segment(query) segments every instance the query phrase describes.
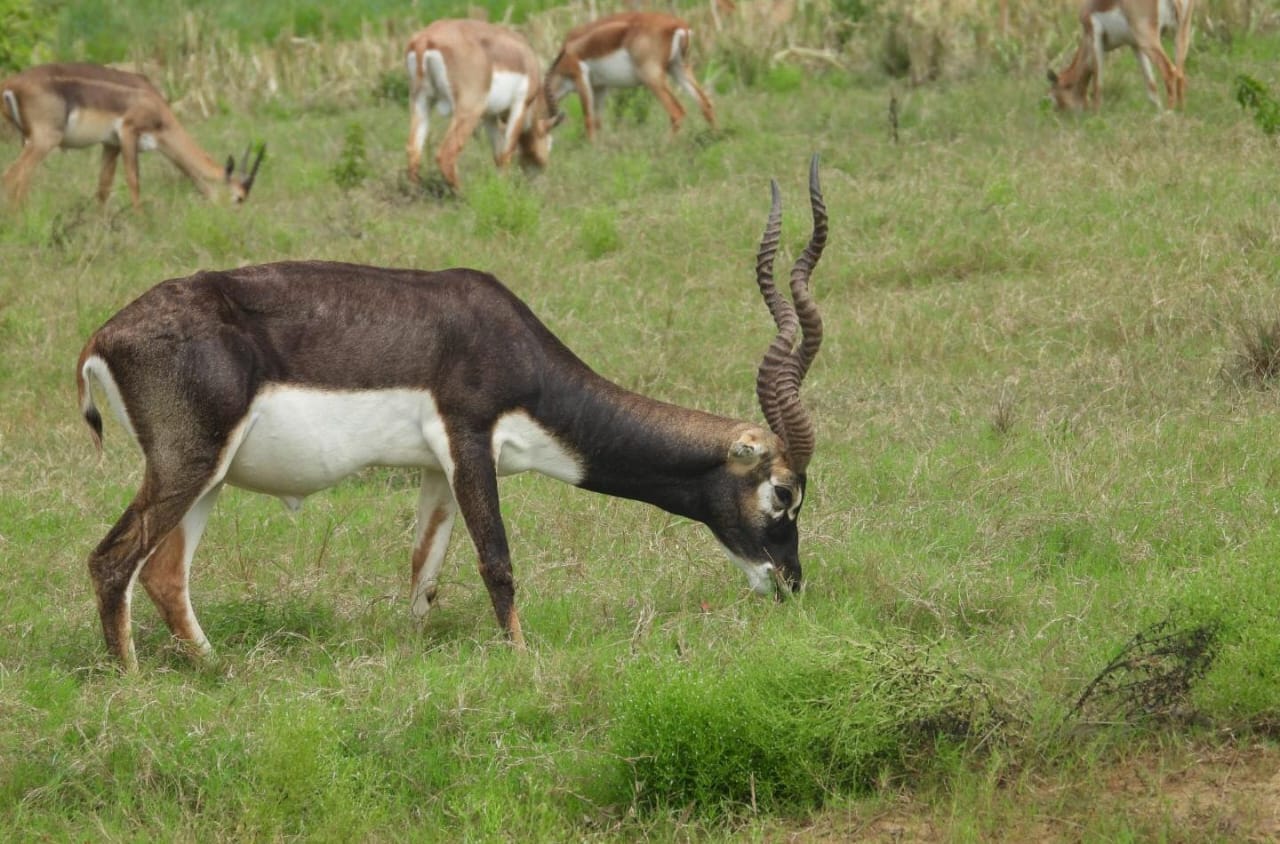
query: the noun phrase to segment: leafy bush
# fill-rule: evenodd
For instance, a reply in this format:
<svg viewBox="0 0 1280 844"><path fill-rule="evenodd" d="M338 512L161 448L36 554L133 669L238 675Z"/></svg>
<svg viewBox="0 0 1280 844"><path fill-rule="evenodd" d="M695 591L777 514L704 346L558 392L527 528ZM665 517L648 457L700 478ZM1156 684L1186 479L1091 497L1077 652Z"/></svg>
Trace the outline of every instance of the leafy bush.
<svg viewBox="0 0 1280 844"><path fill-rule="evenodd" d="M579 230L579 242L588 258L593 260L620 249L621 241L614 214L608 209L589 210L583 217Z"/></svg>
<svg viewBox="0 0 1280 844"><path fill-rule="evenodd" d="M365 144L365 132L362 124L354 122L348 124L344 138L344 143L337 162L331 171L335 183L344 191L357 187L362 184L369 175L370 171Z"/></svg>
<svg viewBox="0 0 1280 844"><path fill-rule="evenodd" d="M0 0L0 73L6 73L24 68L34 63L38 48L45 42L50 33L48 18L37 13L32 0Z"/></svg>
<svg viewBox="0 0 1280 844"><path fill-rule="evenodd" d="M536 229L539 216L539 209L536 197L526 191L514 180L493 173L478 181L466 192L469 203L475 214L475 228L477 235L488 236L500 231L512 234L522 234Z"/></svg>
<svg viewBox="0 0 1280 844"><path fill-rule="evenodd" d="M634 792L642 804L654 807L692 806L703 815L716 816L747 805L762 812L820 807L826 795L870 789L885 770L901 770L912 756L932 750L937 743L960 742L989 728L997 720L985 688L916 649L883 643L871 644L839 638L822 641L771 643L739 657L728 672L711 656L692 662L666 660L636 671L619 697L612 736L615 752L633 766Z"/></svg>
<svg viewBox="0 0 1280 844"><path fill-rule="evenodd" d="M1268 135L1280 134L1280 102L1275 99L1265 85L1252 77L1241 73L1235 79L1235 98L1242 108L1252 110L1254 119L1261 130Z"/></svg>

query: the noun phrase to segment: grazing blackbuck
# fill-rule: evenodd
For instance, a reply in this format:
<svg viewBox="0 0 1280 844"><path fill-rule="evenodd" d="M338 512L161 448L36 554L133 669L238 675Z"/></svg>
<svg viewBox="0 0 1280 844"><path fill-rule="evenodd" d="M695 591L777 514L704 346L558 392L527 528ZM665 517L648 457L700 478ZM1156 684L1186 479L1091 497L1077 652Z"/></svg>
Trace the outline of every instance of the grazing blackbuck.
<svg viewBox="0 0 1280 844"><path fill-rule="evenodd" d="M607 90L644 86L654 93L668 113L672 132L678 131L685 115L684 109L666 86L667 76L697 101L707 122L714 127L715 117L711 102L695 79L689 60L691 29L685 21L667 14L646 12L625 12L604 17L571 30L547 74L547 88L553 104L575 89L581 101L588 138L593 139L600 126L600 113Z"/></svg>
<svg viewBox="0 0 1280 844"><path fill-rule="evenodd" d="M1085 0L1080 12L1082 31L1080 42L1070 64L1060 74L1049 69L1050 95L1058 110L1079 110L1085 107L1099 108L1101 103L1102 71L1105 52L1124 46L1130 46L1137 56L1144 74L1148 95L1158 110L1162 108L1153 71L1153 63L1158 67L1164 82L1169 108L1181 107L1185 100L1185 63L1189 45L1193 0ZM1175 33L1175 61L1171 61L1160 42L1164 33Z"/></svg>
<svg viewBox="0 0 1280 844"><path fill-rule="evenodd" d="M49 64L33 67L0 82L1 111L23 136L23 149L17 160L4 172L3 181L11 203L18 204L24 200L34 168L56 148L68 149L102 145L103 152L97 197L104 203L110 194L118 161L123 154L125 177L135 209L140 203L138 158L140 151L157 150L173 162L209 199L222 189L237 203L247 199L266 149L263 145L250 168L247 149L237 172L233 156L228 158L224 167L216 162L181 125L162 95L145 76L92 64Z"/></svg>
<svg viewBox="0 0 1280 844"><path fill-rule="evenodd" d="M524 37L502 26L470 19L439 19L412 36L406 56L410 87L410 133L407 146L409 178L419 182L421 156L427 137L431 107L451 117L435 158L446 181L456 192L460 186L456 163L465 144L483 121L497 166L504 169L518 151L523 163L543 168L548 164L551 146L551 132L562 118L546 95L538 60Z"/></svg>
<svg viewBox="0 0 1280 844"><path fill-rule="evenodd" d="M790 274L791 300L778 290L771 272L780 237L781 205L777 183L757 260L757 281L778 330L757 371L757 395L768 427L680 407L627 391L592 371L495 277L468 268L429 272L321 262L286 262L210 272L162 282L125 307L89 338L77 362L77 385L82 412L100 449L103 423L91 389L95 384L144 453L145 469L140 491L88 559L107 647L128 669L136 667L130 620L131 587L140 580L174 634L198 654L211 648L189 603L190 562L220 490L226 483L279 497L291 505L371 464L422 468L412 561L411 608L421 620L431 607L455 515L461 512L499 623L516 647L523 647L507 538L499 507L497 477L531 469L586 489L646 502L707 525L758 593L798 589L801 583L797 525L815 441L813 424L799 390L822 340L822 322L808 283L826 242L827 224L815 157L809 170L813 234Z"/></svg>

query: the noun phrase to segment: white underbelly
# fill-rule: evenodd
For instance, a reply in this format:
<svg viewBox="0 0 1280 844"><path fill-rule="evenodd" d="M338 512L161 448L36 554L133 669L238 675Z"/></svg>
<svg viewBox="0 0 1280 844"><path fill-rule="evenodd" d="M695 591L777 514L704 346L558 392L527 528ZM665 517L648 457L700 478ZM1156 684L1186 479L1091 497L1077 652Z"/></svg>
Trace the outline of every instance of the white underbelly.
<svg viewBox="0 0 1280 844"><path fill-rule="evenodd" d="M1096 13L1092 17L1093 25L1100 36L1104 52L1123 46L1134 46L1135 42L1133 34L1124 16L1118 8L1114 8L1108 11Z"/></svg>
<svg viewBox="0 0 1280 844"><path fill-rule="evenodd" d="M600 88L621 88L638 86L640 82L633 59L626 49L620 48L599 58L589 59L582 62L591 87Z"/></svg>
<svg viewBox="0 0 1280 844"><path fill-rule="evenodd" d="M527 74L508 71L494 71L486 102L486 114L492 116L505 115L518 105L523 104L527 99L530 81Z"/></svg>
<svg viewBox="0 0 1280 844"><path fill-rule="evenodd" d="M288 499L299 499L330 486L368 466L420 467L453 475L453 462L447 428L430 391L407 388L361 391L342 391L275 385L265 388L253 402L244 422L230 439L234 449L224 480L234 485ZM527 415L516 410L501 417L491 433L491 446L498 475L534 470L570 483L580 482L584 473L581 460Z"/></svg>
<svg viewBox="0 0 1280 844"><path fill-rule="evenodd" d="M434 402L429 392L407 389L368 391L331 391L297 387L271 386L264 390L253 402L244 424L248 429L229 463L226 479L231 484L279 496L299 498L331 486L355 472L371 465L444 467L436 449L447 444Z"/></svg>

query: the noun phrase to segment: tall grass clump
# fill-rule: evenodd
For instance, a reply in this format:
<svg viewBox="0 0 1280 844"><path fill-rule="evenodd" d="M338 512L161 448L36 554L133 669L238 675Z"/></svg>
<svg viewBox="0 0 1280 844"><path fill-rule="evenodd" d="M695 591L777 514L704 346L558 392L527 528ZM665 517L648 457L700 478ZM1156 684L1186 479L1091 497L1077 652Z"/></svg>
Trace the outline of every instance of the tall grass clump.
<svg viewBox="0 0 1280 844"><path fill-rule="evenodd" d="M999 722L987 688L915 647L833 637L774 642L738 655L728 671L714 655L703 654L685 662L672 656L638 668L627 679L612 726L613 750L632 767L632 792L644 807L672 809L689 806L704 816L730 815L743 811L785 812L819 807L830 794L867 791L886 773L902 773L915 757L931 752L940 743L961 744L987 734Z"/></svg>
<svg viewBox="0 0 1280 844"><path fill-rule="evenodd" d="M490 173L486 176L476 179L466 191L467 200L475 215L475 233L482 236L490 236L500 232L515 235L521 235L532 231L537 227L539 216L539 204L537 198L520 181L501 174Z"/></svg>
<svg viewBox="0 0 1280 844"><path fill-rule="evenodd" d="M578 241L588 259L594 260L616 251L621 247L621 238L617 225L616 216L610 209L593 209L584 213L579 230Z"/></svg>

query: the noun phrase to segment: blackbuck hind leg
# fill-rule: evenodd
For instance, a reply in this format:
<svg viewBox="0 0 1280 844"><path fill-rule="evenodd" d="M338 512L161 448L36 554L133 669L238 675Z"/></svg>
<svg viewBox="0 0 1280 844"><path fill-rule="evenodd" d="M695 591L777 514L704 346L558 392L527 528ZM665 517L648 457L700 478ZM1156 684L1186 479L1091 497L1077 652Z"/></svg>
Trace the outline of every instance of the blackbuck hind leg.
<svg viewBox="0 0 1280 844"><path fill-rule="evenodd" d="M196 617L190 601L189 588L190 565L209 517L221 489L220 485L206 492L183 517L179 525L172 530L142 567L139 578L171 631L194 655L203 656L211 652L211 647Z"/></svg>
<svg viewBox="0 0 1280 844"><path fill-rule="evenodd" d="M457 507L447 477L439 471L423 470L417 513L417 524L412 558L411 611L416 621L423 622L435 600L439 575L446 553L457 511Z"/></svg>
<svg viewBox="0 0 1280 844"><path fill-rule="evenodd" d="M420 179L420 165L429 130L429 112L428 89L422 84L410 95L410 133L406 148L408 159L408 174L411 181L417 183Z"/></svg>
<svg viewBox="0 0 1280 844"><path fill-rule="evenodd" d="M693 78L692 69L686 65L674 63L669 70L671 76L678 85L697 102L705 120L714 129L716 124L713 106L706 94Z"/></svg>
<svg viewBox="0 0 1280 844"><path fill-rule="evenodd" d="M500 511L494 458L488 438L484 437L469 443L455 444L453 451L455 466L452 479L454 497L477 551L480 574L489 593L499 623L517 648L523 650L525 645L514 600L515 591L508 542Z"/></svg>
<svg viewBox="0 0 1280 844"><path fill-rule="evenodd" d="M180 525L206 489L209 472L194 482L167 483L157 480L157 474L149 465L142 487L120 518L89 557L88 566L95 590L105 640L109 651L129 670L136 670L137 662L132 638L131 615L132 588L141 568ZM167 567L162 563L159 571L164 571Z"/></svg>
<svg viewBox="0 0 1280 844"><path fill-rule="evenodd" d="M5 172L2 178L6 193L10 202L15 205L21 204L25 199L30 179L34 170L62 141L62 133L54 131L39 131L33 130L31 136L26 138L20 155Z"/></svg>

